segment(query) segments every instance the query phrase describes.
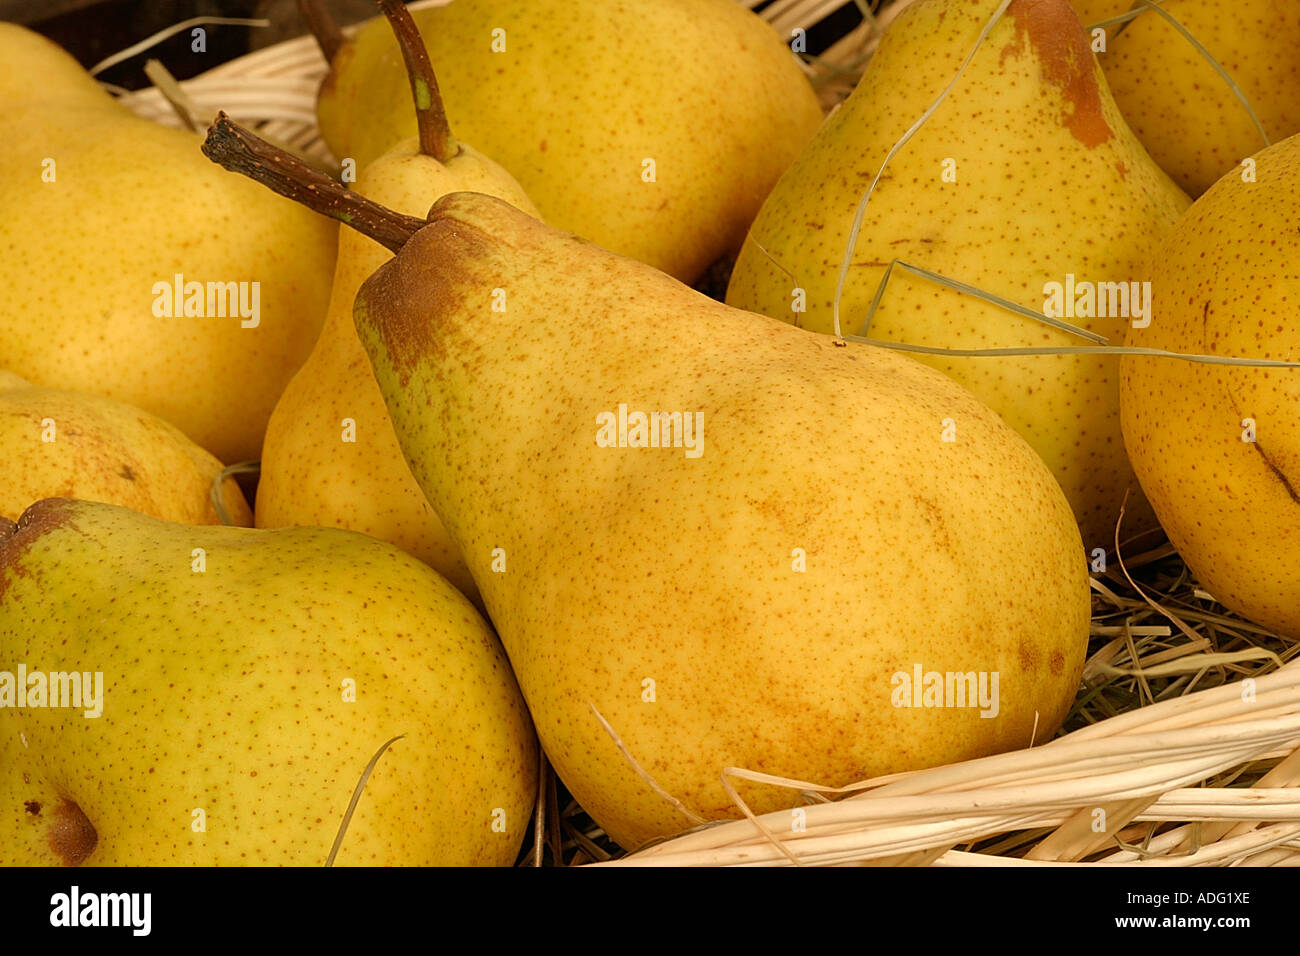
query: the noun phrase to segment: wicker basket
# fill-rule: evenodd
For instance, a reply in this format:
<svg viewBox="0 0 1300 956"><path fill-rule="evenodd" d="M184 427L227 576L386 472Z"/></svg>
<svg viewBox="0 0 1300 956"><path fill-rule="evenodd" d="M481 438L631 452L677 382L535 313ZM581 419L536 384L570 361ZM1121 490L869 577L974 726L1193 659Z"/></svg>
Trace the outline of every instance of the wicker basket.
<svg viewBox="0 0 1300 956"><path fill-rule="evenodd" d="M747 818L705 825L605 865L742 865L841 864L979 866L1073 865L1146 866L1300 865L1300 660L1284 665L1277 661L1254 676L1131 709L1039 746L982 759L874 780L838 790L721 768L724 781L744 779L792 788L798 808L755 817L738 803ZM325 162L332 160L315 127L315 97L326 67L314 41L306 36L241 57L181 85L201 112L221 110ZM886 1L883 10L851 31L808 65L827 107L847 94L885 24L912 0ZM774 0L761 13L786 37L794 27L809 28L855 0ZM149 89L122 98L137 113L170 126L181 122L157 90ZM1094 654L1085 673L1108 665L1118 645L1136 633L1126 620L1120 628L1094 627L1094 634L1119 632L1116 639ZM446 0L426 0L412 7L434 6ZM1139 664L1134 680L1145 680Z"/></svg>

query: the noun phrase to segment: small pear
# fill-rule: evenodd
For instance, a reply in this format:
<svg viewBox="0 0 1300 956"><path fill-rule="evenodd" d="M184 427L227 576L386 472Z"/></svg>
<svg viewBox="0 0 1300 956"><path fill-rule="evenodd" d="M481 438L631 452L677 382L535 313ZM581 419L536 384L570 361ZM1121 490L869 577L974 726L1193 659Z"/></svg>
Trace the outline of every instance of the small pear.
<svg viewBox="0 0 1300 956"><path fill-rule="evenodd" d="M1160 12L1147 9L1120 29L1118 25L1108 28L1105 50L1097 55L1115 99L1130 126L1158 164L1190 195L1199 196L1222 176L1267 144L1237 95L1199 51ZM1188 31L1224 69L1245 96L1271 143L1300 131L1300 69L1296 65L1296 52L1300 47L1300 6L1289 0L1164 0L1160 8ZM1129 0L1073 0L1085 25L1125 12L1135 5Z"/></svg>
<svg viewBox="0 0 1300 956"><path fill-rule="evenodd" d="M1048 739L1064 717L1078 685L1090 624L1087 574L1069 505L1043 463L998 417L948 378L895 353L832 339L716 303L651 268L557 231L492 197L460 192L441 199L391 260L364 284L356 300L356 323L412 471L464 556L505 645L551 763L584 808L625 848L739 811L719 780L723 768L737 767L830 785L992 753ZM792 791L740 784L738 789L758 812L796 805ZM682 815L646 782L643 772L690 811ZM511 311L492 312L489 293L506 289Z"/></svg>
<svg viewBox="0 0 1300 956"><path fill-rule="evenodd" d="M735 0L459 0L415 13L440 81L449 116L458 133L511 172L550 223L693 283L716 260L734 254L765 195L821 122L822 109L794 54L766 22ZM353 157L360 169L416 130L404 96L406 81L393 37L382 20L372 20L330 54L331 68L319 94L318 113L321 133L337 157Z"/></svg>
<svg viewBox="0 0 1300 956"><path fill-rule="evenodd" d="M160 519L186 524L218 524L221 520L211 501L211 488L223 465L171 425L130 405L99 396L34 386L12 373L0 371L0 515L12 521L37 500L58 496L117 504ZM244 527L252 523L252 515L233 477L223 480L223 502L230 522Z"/></svg>
<svg viewBox="0 0 1300 956"><path fill-rule="evenodd" d="M1227 607L1290 638L1300 638L1300 374L1300 369L1211 365L1126 355L1120 363L1124 438L1135 469L1164 529L1203 587ZM1300 298L1300 246L1295 225L1300 221L1300 138L1298 134L1256 154L1252 178L1232 171L1202 195L1152 255L1153 319L1149 327L1130 331L1127 345L1284 361L1300 361L1300 325L1295 310Z"/></svg>
<svg viewBox="0 0 1300 956"><path fill-rule="evenodd" d="M106 504L53 499L39 502L0 532L0 795L0 865L204 866L221 865L324 865L367 764L379 754L338 849L340 866L512 864L526 832L536 783L537 742L500 644L472 605L436 573L394 547L353 532L312 527L273 531L175 525Z"/></svg>
<svg viewBox="0 0 1300 956"><path fill-rule="evenodd" d="M198 134L167 128L138 117L104 91L67 54L43 37L16 25L0 22L0 180L5 183L6 214L0 218L0 353L4 367L40 385L93 392L119 399L167 420L226 463L257 458L269 414L286 383L311 350L324 318L336 230L287 201L213 170L200 154Z"/></svg>
<svg viewBox="0 0 1300 956"><path fill-rule="evenodd" d="M341 235L326 325L308 360L286 388L271 417L263 446L256 512L258 527L317 525L348 528L386 540L419 557L473 598L477 592L462 559L407 468L368 360L358 340L352 318L353 300L363 281L392 255L380 244L348 228ZM437 127L394 147L360 173L354 191L399 212L423 216L437 198L451 191L468 190L495 195L536 216L536 210L519 185L501 167L469 145L454 141L440 109L438 87L413 22L400 3L383 3L405 45L410 65L420 123Z"/></svg>
<svg viewBox="0 0 1300 956"><path fill-rule="evenodd" d="M841 331L920 346L962 349L1090 346L1091 341L895 268L868 329L863 326L878 285L895 259L977 287L1120 344L1128 325L1147 320L1143 265L1150 246L1165 235L1190 201L1153 162L1123 122L1068 0L1013 0L936 110L889 162L865 209L840 301ZM731 278L726 302L824 332L833 332L837 283L857 208L891 149L955 78L1000 0L930 0L909 6L890 26L861 82L778 183L757 218ZM1117 362L1109 356L1030 354L1005 357L942 355L917 356L970 389L1012 425L1048 463L1074 509L1087 551L1112 550L1117 520L1127 492L1126 532L1155 528L1126 457L1119 427Z"/></svg>

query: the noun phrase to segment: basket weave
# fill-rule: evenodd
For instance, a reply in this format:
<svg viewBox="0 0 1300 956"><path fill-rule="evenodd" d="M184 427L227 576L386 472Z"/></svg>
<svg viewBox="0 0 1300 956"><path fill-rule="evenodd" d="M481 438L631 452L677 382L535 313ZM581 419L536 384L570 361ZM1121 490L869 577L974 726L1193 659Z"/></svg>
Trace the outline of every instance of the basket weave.
<svg viewBox="0 0 1300 956"><path fill-rule="evenodd" d="M723 779L749 779L792 788L797 809L702 826L605 865L747 865L838 864L974 866L1072 865L1145 867L1300 865L1300 665L1299 659L1262 677L1195 692L1120 714L1036 747L908 774L893 775L838 790L729 770ZM224 110L235 118L326 163L332 160L316 129L315 98L327 68L312 37L302 37L231 61L181 85L200 111ZM884 10L843 37L807 67L827 107L847 94L885 24L913 0L885 1ZM796 27L809 28L855 0L775 0L760 12L785 37ZM125 95L121 100L142 116L175 127L181 122L156 88ZM1265 761L1276 763L1250 787L1225 785L1238 773ZM438 6L446 0L424 0L411 7ZM831 802L825 794L851 794ZM753 8L760 0L738 0Z"/></svg>

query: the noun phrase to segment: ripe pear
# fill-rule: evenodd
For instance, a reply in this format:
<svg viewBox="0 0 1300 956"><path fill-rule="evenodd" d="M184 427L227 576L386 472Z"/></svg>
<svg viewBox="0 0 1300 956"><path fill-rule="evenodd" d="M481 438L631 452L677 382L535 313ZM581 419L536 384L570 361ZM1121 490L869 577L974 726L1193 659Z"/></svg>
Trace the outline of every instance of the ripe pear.
<svg viewBox="0 0 1300 956"><path fill-rule="evenodd" d="M171 425L130 405L99 396L34 386L13 373L0 371L0 516L13 521L33 502L50 497L66 497L117 504L163 520L186 524L218 524L221 520L211 501L210 490L223 465ZM243 527L252 523L252 515L233 477L223 480L223 499L230 521Z"/></svg>
<svg viewBox="0 0 1300 956"><path fill-rule="evenodd" d="M1068 0L1013 0L942 103L890 162L866 207L840 304L842 332L859 334L878 285L895 258L980 288L1044 314L1054 282L1060 288L1062 319L1121 345L1125 328L1137 317L1129 298L1150 246L1167 232L1190 201L1152 161L1121 119ZM857 206L890 150L954 78L1000 1L926 0L908 8L891 24L858 88L822 128L766 201L740 255L726 296L728 303L830 333L837 280ZM1119 425L1117 362L1105 356L1032 354L1006 357L925 355L920 359L951 376L992 407L1044 457L1074 508L1087 550L1111 549L1123 497L1132 488L1125 528L1155 527L1125 456ZM896 268L867 332L876 339L943 348L1088 346L1094 343ZM1113 283L1114 296L1099 294L1084 304L1070 288L1075 279L1081 284Z"/></svg>
<svg viewBox="0 0 1300 956"><path fill-rule="evenodd" d="M448 5L414 12L438 73L450 120L459 134L510 171L550 223L692 283L716 260L734 253L767 192L823 118L815 94L791 51L765 21L732 0L456 0ZM335 53L318 99L320 132L336 156L355 158L359 169L414 132L397 45L381 19L367 23Z"/></svg>
<svg viewBox="0 0 1300 956"><path fill-rule="evenodd" d="M1098 55L1114 97L1130 126L1159 165L1186 191L1197 197L1224 175L1266 144L1248 112L1226 82L1190 42L1159 13L1147 9L1120 30L1108 27L1105 51ZM1300 46L1300 7L1286 0L1164 0L1160 6L1198 40L1240 88L1272 143L1300 131L1300 70L1296 66L1296 51ZM1134 5L1128 0L1073 0L1086 25L1126 11Z"/></svg>
<svg viewBox="0 0 1300 956"><path fill-rule="evenodd" d="M109 505L52 498L35 504L0 534L0 704L0 865L320 865L325 863L356 787L373 755L397 735L368 778L337 855L339 865L510 864L527 827L538 761L530 722L500 645L472 605L432 570L390 545L347 530L311 528L272 531L175 525ZM55 701L55 686L80 690L77 698ZM54 675L83 674L76 683Z"/></svg>
<svg viewBox="0 0 1300 956"><path fill-rule="evenodd" d="M358 341L352 317L353 300L363 281L393 255L377 242L353 230L342 231L330 302L324 329L306 363L289 383L271 417L263 446L256 512L257 526L319 525L348 528L391 542L422 559L472 598L476 588L459 554L407 467L365 352ZM359 174L354 191L399 212L423 216L436 198L450 191L472 190L497 196L536 216L536 210L519 185L496 163L465 143L445 143L446 159L423 152L419 136L391 149ZM435 80L424 84L431 97L439 96ZM436 135L451 137L445 124Z"/></svg>
<svg viewBox="0 0 1300 956"><path fill-rule="evenodd" d="M551 762L583 807L625 848L683 829L692 823L646 784L597 717L603 717L644 771L694 814L710 820L739 814L718 777L730 765L829 785L1021 747L1051 737L1077 690L1090 621L1087 574L1069 505L1039 457L993 413L948 378L894 352L834 340L721 305L651 268L550 228L496 198L460 192L441 199L397 254L362 285L355 320L412 471L465 557L501 636ZM902 706L901 685L915 670L998 676L1001 702L989 711ZM739 786L758 812L797 804L792 791ZM509 312L491 311L492 289L507 291ZM649 432L635 417L663 411Z"/></svg>
<svg viewBox="0 0 1300 956"><path fill-rule="evenodd" d="M323 322L337 230L293 204L211 168L199 152L200 136L147 122L113 100L66 53L41 36L16 25L0 23L0 60L7 64L0 85L0 179L6 183L6 214L0 222L0 289L0 347L4 366L41 385L95 392L127 402L170 422L224 462L256 458L270 410L295 369L305 360Z"/></svg>
<svg viewBox="0 0 1300 956"><path fill-rule="evenodd" d="M1070 0L1072 6L1080 18L1082 25L1086 28L1129 11L1134 7L1134 0Z"/></svg>
<svg viewBox="0 0 1300 956"><path fill-rule="evenodd" d="M1164 529L1201 584L1226 606L1286 636L1300 639L1300 429L1300 370L1292 368L1228 367L1126 355L1120 364L1124 436L1132 462ZM1212 354L1292 361L1300 360L1300 324L1294 311L1300 296L1296 224L1300 219L1300 136L1293 136L1257 154L1253 182L1232 171L1206 192L1153 252L1154 313L1150 327L1129 332L1129 345Z"/></svg>

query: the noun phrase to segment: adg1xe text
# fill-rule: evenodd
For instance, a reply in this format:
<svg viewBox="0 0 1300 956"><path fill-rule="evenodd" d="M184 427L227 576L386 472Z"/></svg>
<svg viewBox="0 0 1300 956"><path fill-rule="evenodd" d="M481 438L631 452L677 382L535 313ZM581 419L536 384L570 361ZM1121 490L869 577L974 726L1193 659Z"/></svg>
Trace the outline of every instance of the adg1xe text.
<svg viewBox="0 0 1300 956"><path fill-rule="evenodd" d="M1127 894L1127 903L1149 905L1156 907L1173 904L1202 903L1222 904L1233 903L1248 904L1250 900L1250 891L1201 891L1197 893L1182 892L1149 894L1131 892Z"/></svg>

